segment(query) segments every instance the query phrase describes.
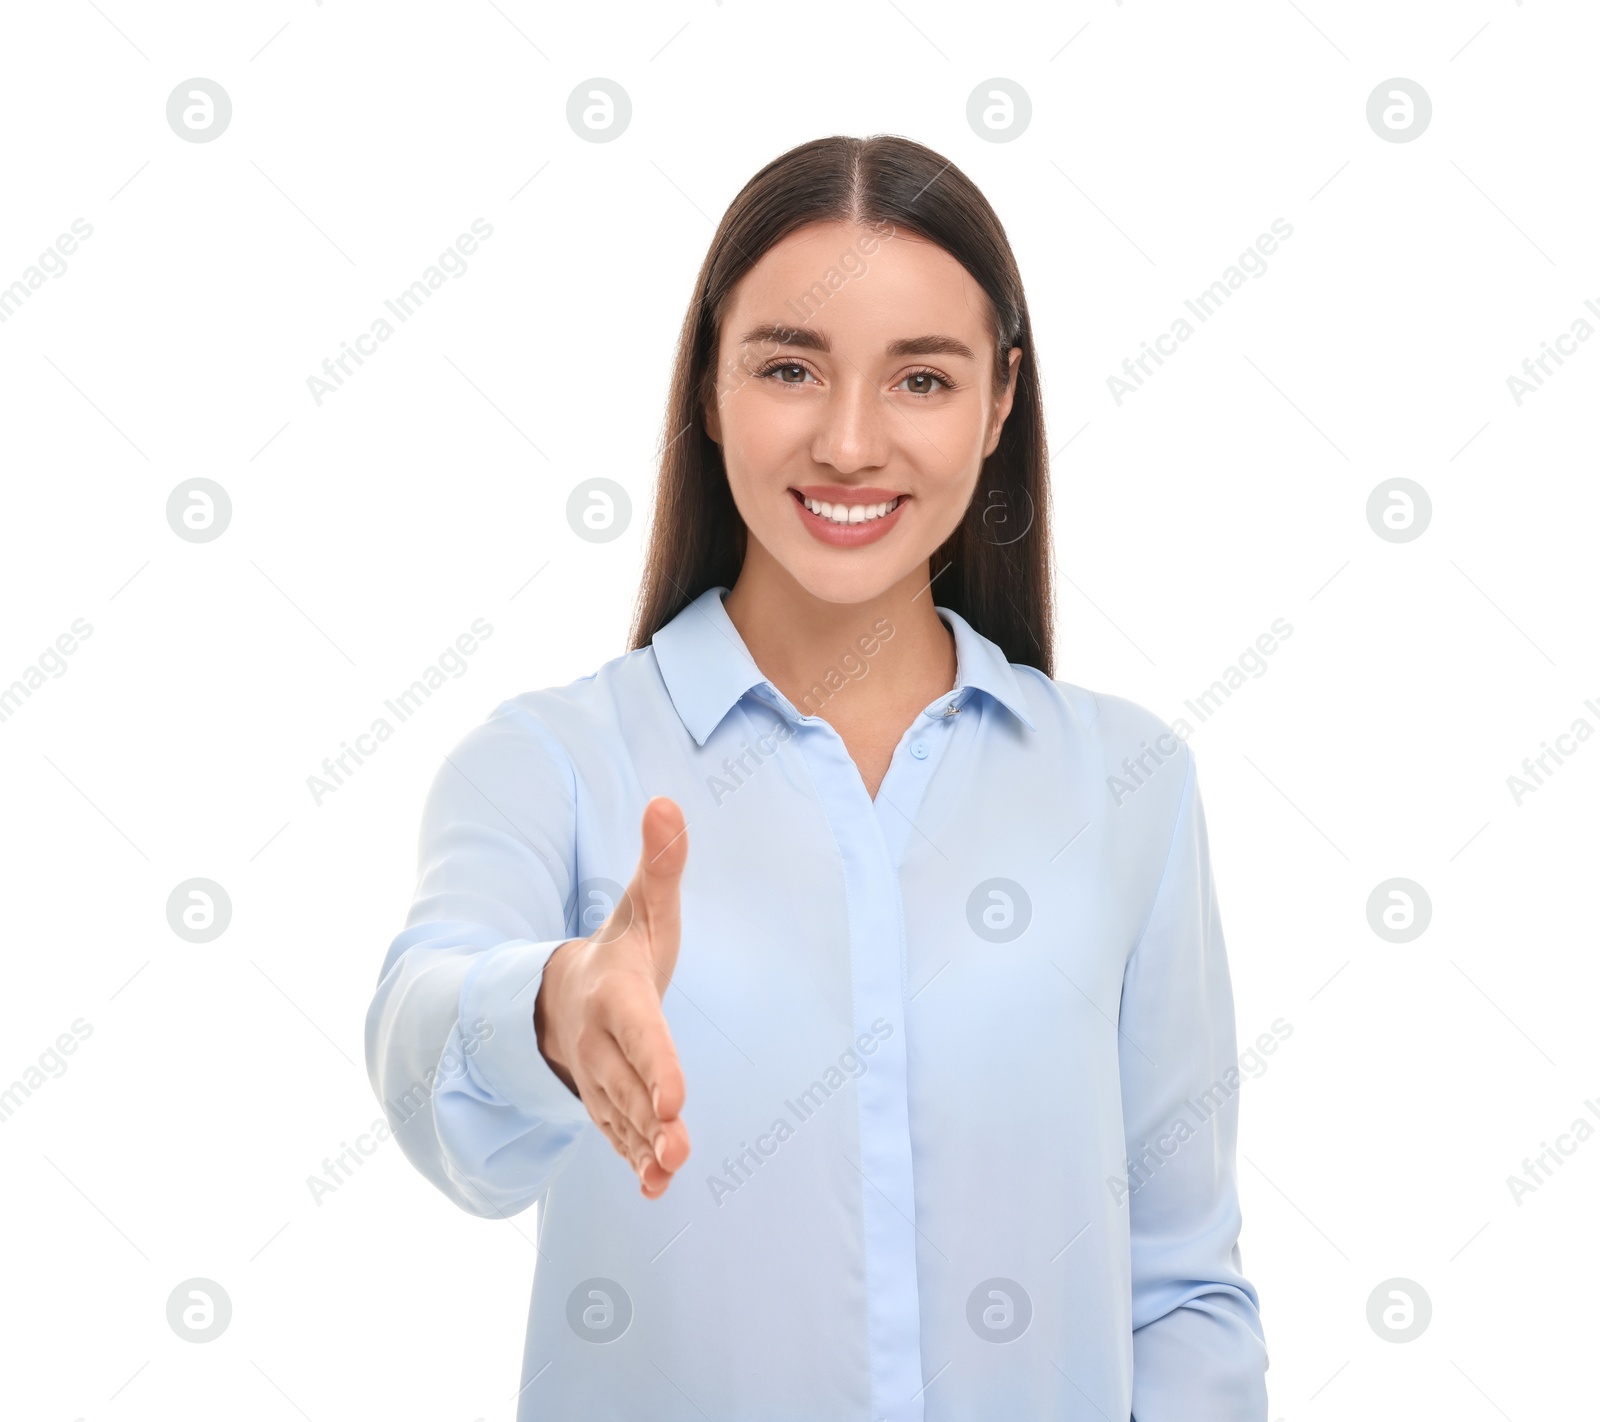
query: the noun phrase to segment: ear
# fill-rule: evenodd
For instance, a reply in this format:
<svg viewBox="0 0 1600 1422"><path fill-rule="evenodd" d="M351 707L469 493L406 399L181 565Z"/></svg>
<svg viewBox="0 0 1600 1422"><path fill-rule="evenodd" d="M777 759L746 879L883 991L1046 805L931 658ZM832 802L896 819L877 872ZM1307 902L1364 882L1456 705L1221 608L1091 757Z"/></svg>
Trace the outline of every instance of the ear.
<svg viewBox="0 0 1600 1422"><path fill-rule="evenodd" d="M1019 367L1023 352L1021 347L1013 347L1009 353L1009 372L1006 388L995 404L991 433L984 450L984 459L992 454L999 443L1004 423L1012 408L1016 387Z"/></svg>
<svg viewBox="0 0 1600 1422"><path fill-rule="evenodd" d="M722 442L720 423L720 413L716 395L703 406L703 414L707 432L712 441L720 446Z"/></svg>

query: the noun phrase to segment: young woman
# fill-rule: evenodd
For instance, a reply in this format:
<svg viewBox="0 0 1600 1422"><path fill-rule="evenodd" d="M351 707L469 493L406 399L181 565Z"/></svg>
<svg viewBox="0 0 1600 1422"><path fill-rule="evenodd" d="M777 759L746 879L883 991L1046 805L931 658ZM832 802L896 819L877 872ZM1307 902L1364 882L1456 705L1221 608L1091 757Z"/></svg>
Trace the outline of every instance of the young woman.
<svg viewBox="0 0 1600 1422"><path fill-rule="evenodd" d="M411 1161L461 1208L491 1218L541 1204L519 1419L647 1418L654 1422L1021 1422L1025 1419L1264 1422L1266 1354L1256 1292L1241 1271L1235 1149L1239 1081L1231 989L1192 754L1155 715L1054 677L1046 457L1038 371L1022 284L1002 226L980 192L947 160L910 140L815 140L773 160L735 198L711 242L682 332L633 649L572 684L507 700L448 756L426 801L416 902L386 957L368 1020L368 1070Z"/></svg>

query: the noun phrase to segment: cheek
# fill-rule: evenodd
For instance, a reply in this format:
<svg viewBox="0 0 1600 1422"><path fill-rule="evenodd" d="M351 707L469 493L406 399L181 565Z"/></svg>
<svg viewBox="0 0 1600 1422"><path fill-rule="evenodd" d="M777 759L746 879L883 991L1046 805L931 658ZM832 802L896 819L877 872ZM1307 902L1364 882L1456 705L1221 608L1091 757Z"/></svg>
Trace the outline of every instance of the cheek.
<svg viewBox="0 0 1600 1422"><path fill-rule="evenodd" d="M984 497L983 492L968 479L942 481L931 494L923 497L922 518L936 543L949 537L962 522L970 504L976 499L981 503Z"/></svg>
<svg viewBox="0 0 1600 1422"><path fill-rule="evenodd" d="M806 454L811 442L811 415L801 407L804 401L775 398L770 392L748 386L727 397L722 409L725 456L730 466L730 476L753 481L781 477L785 465Z"/></svg>
<svg viewBox="0 0 1600 1422"><path fill-rule="evenodd" d="M728 396L721 413L723 462L734 503L746 525L760 534L771 531L778 512L772 493L788 482L790 472L803 457L808 445L781 419L761 407L774 402L743 398L741 392Z"/></svg>
<svg viewBox="0 0 1600 1422"><path fill-rule="evenodd" d="M908 432L901 445L905 457L936 496L959 497L961 488L968 487L981 468L986 431L981 417L968 408L952 407L942 411L920 414L915 432Z"/></svg>

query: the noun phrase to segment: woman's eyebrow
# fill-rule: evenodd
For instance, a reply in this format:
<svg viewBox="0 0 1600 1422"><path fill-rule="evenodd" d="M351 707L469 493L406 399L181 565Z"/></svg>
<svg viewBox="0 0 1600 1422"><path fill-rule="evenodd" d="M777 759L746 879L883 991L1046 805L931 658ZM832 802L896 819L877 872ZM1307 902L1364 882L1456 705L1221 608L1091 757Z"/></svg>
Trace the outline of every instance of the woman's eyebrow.
<svg viewBox="0 0 1600 1422"><path fill-rule="evenodd" d="M827 353L832 350L826 334L806 328L767 323L756 326L741 338L741 344L782 345L792 345Z"/></svg>
<svg viewBox="0 0 1600 1422"><path fill-rule="evenodd" d="M826 333L808 328L768 323L756 326L741 338L741 344L784 345L795 346L827 353L832 349ZM976 357L968 345L954 337L931 334L891 341L884 352L890 356L911 356L945 354L975 361Z"/></svg>
<svg viewBox="0 0 1600 1422"><path fill-rule="evenodd" d="M933 334L891 342L886 351L890 356L905 355L911 356L945 354L976 361L974 353L964 342L949 336Z"/></svg>

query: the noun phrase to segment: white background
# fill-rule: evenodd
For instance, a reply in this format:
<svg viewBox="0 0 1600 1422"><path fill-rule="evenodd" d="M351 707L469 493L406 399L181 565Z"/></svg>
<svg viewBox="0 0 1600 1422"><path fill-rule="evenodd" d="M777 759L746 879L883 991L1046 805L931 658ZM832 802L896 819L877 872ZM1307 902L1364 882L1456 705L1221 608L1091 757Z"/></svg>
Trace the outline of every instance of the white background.
<svg viewBox="0 0 1600 1422"><path fill-rule="evenodd" d="M94 632L0 728L6 921L0 1087L82 1017L93 1035L0 1126L6 1257L4 1414L26 1419L373 1418L508 1422L525 1327L534 1213L492 1224L455 1210L388 1143L319 1204L306 1181L379 1116L362 1063L362 1024L383 954L408 908L422 796L445 750L507 696L579 677L625 649L676 330L716 219L753 171L790 146L829 133L899 132L941 151L979 184L1005 223L1027 284L1047 402L1061 571L1058 676L1176 716L1279 617L1294 633L1191 740L1198 757L1243 1045L1283 1016L1294 1032L1241 1097L1242 1264L1261 1294L1273 1418L1543 1418L1591 1409L1597 1139L1518 1205L1506 1181L1597 1100L1593 809L1600 745L1590 740L1517 805L1506 778L1600 699L1593 621L1596 340L1518 405L1506 380L1600 298L1594 158L1600 21L1578 0L1408 5L1297 0L994 7L950 3L610 5L88 2L7 7L0 285L15 281L79 217L94 233L0 328L4 487L0 687L83 617ZM320 806L306 780L479 617L495 630L449 684ZM1294 235L1140 390L1117 404L1106 380L1279 217ZM306 382L479 217L495 230L444 289L320 407ZM598 474L630 491L635 521L615 543L586 544L566 524L568 492ZM626 88L634 117L616 142L584 143L566 123L567 95L596 75ZM214 943L186 943L167 927L168 894L192 876L224 885L234 918ZM227 89L234 116L215 142L182 142L165 121L168 94L196 75ZM1425 886L1433 920L1412 943L1389 944L1367 926L1367 895L1392 876ZM1367 95L1395 75L1425 87L1434 116L1415 142L1384 142L1366 122ZM167 526L168 494L196 476L220 482L234 505L224 536L195 545ZM1385 542L1366 522L1368 494L1397 475L1429 491L1433 520L1413 542ZM968 94L997 75L1029 92L1032 124L1010 143L985 142L966 122ZM1414 1343L1384 1341L1366 1321L1369 1294L1397 1276L1427 1291L1433 1322ZM197 1275L224 1286L233 1322L201 1347L167 1325L168 1293Z"/></svg>

